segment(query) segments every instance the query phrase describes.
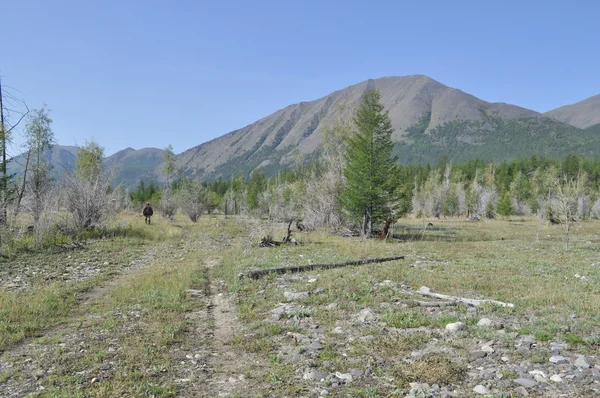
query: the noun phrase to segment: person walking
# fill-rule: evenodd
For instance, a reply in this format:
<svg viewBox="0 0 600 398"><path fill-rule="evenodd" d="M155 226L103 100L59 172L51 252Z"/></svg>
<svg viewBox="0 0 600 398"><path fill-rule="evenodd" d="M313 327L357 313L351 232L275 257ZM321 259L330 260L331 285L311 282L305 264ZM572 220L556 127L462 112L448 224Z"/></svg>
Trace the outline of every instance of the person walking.
<svg viewBox="0 0 600 398"><path fill-rule="evenodd" d="M151 217L153 214L153 210L150 204L151 203L146 203L145 207L143 209L143 214L145 218L145 222L146 224L150 224L151 222Z"/></svg>

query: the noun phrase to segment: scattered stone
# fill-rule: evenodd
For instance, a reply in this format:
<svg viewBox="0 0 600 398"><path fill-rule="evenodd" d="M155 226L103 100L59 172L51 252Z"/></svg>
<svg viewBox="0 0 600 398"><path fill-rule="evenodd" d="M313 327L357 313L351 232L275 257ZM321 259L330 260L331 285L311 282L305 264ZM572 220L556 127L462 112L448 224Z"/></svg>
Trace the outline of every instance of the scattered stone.
<svg viewBox="0 0 600 398"><path fill-rule="evenodd" d="M566 364L567 362L566 358L560 355L553 355L555 356L551 356L549 360L550 363L559 364Z"/></svg>
<svg viewBox="0 0 600 398"><path fill-rule="evenodd" d="M370 308L365 308L358 314L357 319L358 321L362 323L373 322L377 320L377 317Z"/></svg>
<svg viewBox="0 0 600 398"><path fill-rule="evenodd" d="M518 387L513 391L519 396L529 396L529 394L525 388L523 387Z"/></svg>
<svg viewBox="0 0 600 398"><path fill-rule="evenodd" d="M336 372L335 375L338 379L342 380L346 383L348 383L353 381L353 376L349 373L344 373Z"/></svg>
<svg viewBox="0 0 600 398"><path fill-rule="evenodd" d="M329 373L321 372L319 370L315 369L308 369L304 372L303 379L308 380L313 380L321 382L326 380L330 375Z"/></svg>
<svg viewBox="0 0 600 398"><path fill-rule="evenodd" d="M473 390L475 393L483 395L489 393L489 389L482 385L478 385L474 387Z"/></svg>
<svg viewBox="0 0 600 398"><path fill-rule="evenodd" d="M487 354L486 352L482 351L474 351L467 354L467 358L471 361L475 361L473 360L484 358Z"/></svg>
<svg viewBox="0 0 600 398"><path fill-rule="evenodd" d="M358 369L351 368L350 367L349 372L354 378L359 378L363 376L364 372Z"/></svg>
<svg viewBox="0 0 600 398"><path fill-rule="evenodd" d="M305 292L298 292L300 293L284 291L284 297L289 301L298 300L303 299L308 297L311 293L307 291Z"/></svg>
<svg viewBox="0 0 600 398"><path fill-rule="evenodd" d="M323 345L318 342L314 341L316 342L312 342L308 348L310 352L318 351L323 349Z"/></svg>
<svg viewBox="0 0 600 398"><path fill-rule="evenodd" d="M574 363L574 367L575 366L579 368L583 368L585 369L592 368L592 366L591 364L584 355L580 355Z"/></svg>
<svg viewBox="0 0 600 398"><path fill-rule="evenodd" d="M284 304L277 307L270 311L270 317L276 320L280 319L285 313L287 308L287 305Z"/></svg>
<svg viewBox="0 0 600 398"><path fill-rule="evenodd" d="M457 333L455 332L461 331L466 329L466 325L464 323L460 322L455 322L457 323L450 323L446 325L445 329L450 332L453 333Z"/></svg>
<svg viewBox="0 0 600 398"><path fill-rule="evenodd" d="M529 379L523 378L519 378L512 381L524 387L529 388L535 387L537 383L534 381Z"/></svg>

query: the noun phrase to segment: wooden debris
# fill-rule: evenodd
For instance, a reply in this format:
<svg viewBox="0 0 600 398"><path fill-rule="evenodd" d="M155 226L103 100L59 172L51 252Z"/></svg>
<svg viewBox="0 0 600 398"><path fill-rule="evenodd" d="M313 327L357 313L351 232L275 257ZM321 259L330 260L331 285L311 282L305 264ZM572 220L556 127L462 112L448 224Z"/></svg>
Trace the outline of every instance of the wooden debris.
<svg viewBox="0 0 600 398"><path fill-rule="evenodd" d="M312 264L300 266L277 268L258 270L252 271L245 273L241 273L238 275L240 279L246 277L253 279L257 279L262 276L274 273L281 274L302 272L317 269L326 269L337 268L354 265L360 265L374 263L379 263L404 259L404 256L396 256L394 257L366 259L334 264Z"/></svg>
<svg viewBox="0 0 600 398"><path fill-rule="evenodd" d="M357 237L361 235L358 232L350 230L351 229L346 228L342 228L333 232L335 234L344 237Z"/></svg>
<svg viewBox="0 0 600 398"><path fill-rule="evenodd" d="M75 241L68 245L62 245L54 252L56 253L60 253L64 252L77 250L82 249L84 249L84 244L86 243L78 242Z"/></svg>
<svg viewBox="0 0 600 398"><path fill-rule="evenodd" d="M263 237L259 243L259 246L262 247L275 247L280 245L280 242L274 241L272 237L268 235L264 237Z"/></svg>
<svg viewBox="0 0 600 398"><path fill-rule="evenodd" d="M459 302L455 301L448 301L430 302L415 300L401 300L400 303L415 304L413 305L424 307L436 307L455 306L459 304Z"/></svg>
<svg viewBox="0 0 600 398"><path fill-rule="evenodd" d="M429 288L425 286L423 286L418 290L414 292L420 295L442 299L451 301L464 303L468 305L477 306L487 303L504 307L514 307L514 304L488 299L476 300L478 299L472 299L436 293L431 292Z"/></svg>

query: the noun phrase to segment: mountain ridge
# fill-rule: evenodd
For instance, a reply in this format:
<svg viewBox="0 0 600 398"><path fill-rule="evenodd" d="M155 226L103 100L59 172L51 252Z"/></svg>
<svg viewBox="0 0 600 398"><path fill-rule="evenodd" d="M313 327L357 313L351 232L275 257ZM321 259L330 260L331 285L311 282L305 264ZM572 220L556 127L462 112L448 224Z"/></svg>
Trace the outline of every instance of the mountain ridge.
<svg viewBox="0 0 600 398"><path fill-rule="evenodd" d="M517 156L539 155L557 157L570 152L590 155L600 150L600 95L543 113L503 102L488 102L456 88L449 87L425 75L390 76L362 81L311 101L304 101L286 106L248 125L188 149L176 155L176 169L181 170L185 177L211 179L233 175L246 175L258 168L269 174L288 166L297 158L313 159L317 156L324 130L340 120L351 120L354 111L359 105L363 94L370 89L379 89L382 102L390 117L394 131L392 138L396 145L396 153L404 163L435 162L444 154L454 161L463 161L478 157L487 160L509 160ZM115 181L133 187L140 179L164 181L161 165L163 150L156 148L126 148L105 158L104 163L116 172ZM74 146L61 154L63 162L72 154L74 159Z"/></svg>

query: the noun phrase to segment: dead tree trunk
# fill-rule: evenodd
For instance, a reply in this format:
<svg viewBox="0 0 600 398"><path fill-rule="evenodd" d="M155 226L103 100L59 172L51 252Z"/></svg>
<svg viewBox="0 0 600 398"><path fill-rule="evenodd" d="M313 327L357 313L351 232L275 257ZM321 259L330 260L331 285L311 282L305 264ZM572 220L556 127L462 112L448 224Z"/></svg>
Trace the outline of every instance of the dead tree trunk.
<svg viewBox="0 0 600 398"><path fill-rule="evenodd" d="M360 265L374 263L379 263L404 259L404 256L395 256L395 257L367 259L345 262L346 263L326 264L312 264L301 266L277 268L258 270L245 273L241 273L238 275L240 279L246 277L253 279L257 279L262 276L273 273L281 274L290 273L294 273L308 271L315 269L327 269L344 267L352 265Z"/></svg>

